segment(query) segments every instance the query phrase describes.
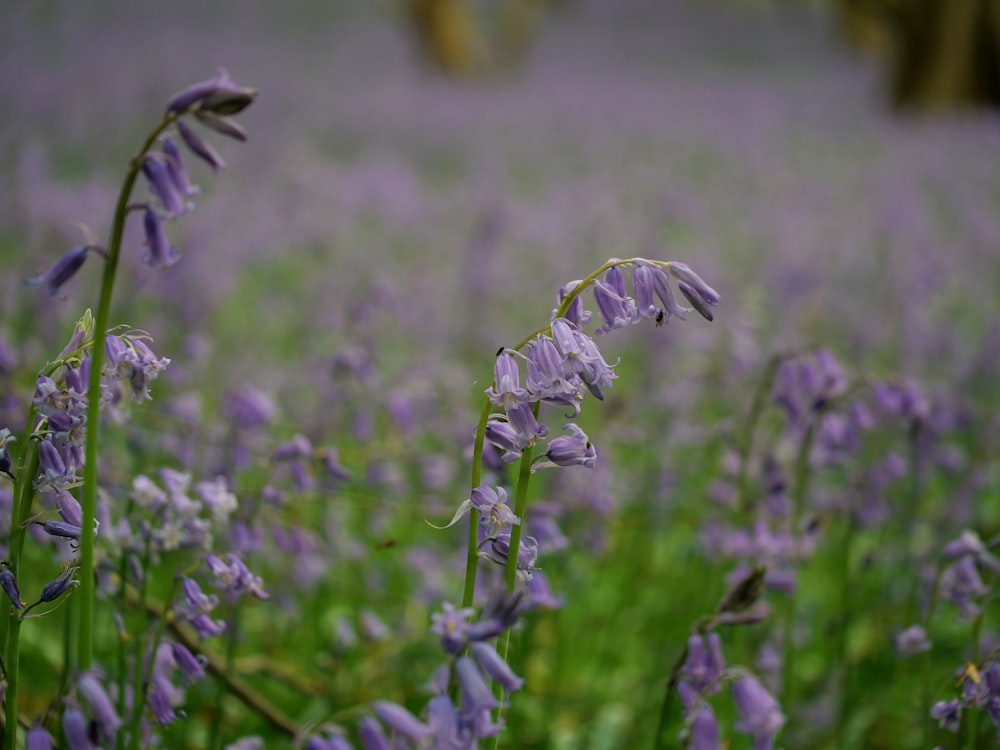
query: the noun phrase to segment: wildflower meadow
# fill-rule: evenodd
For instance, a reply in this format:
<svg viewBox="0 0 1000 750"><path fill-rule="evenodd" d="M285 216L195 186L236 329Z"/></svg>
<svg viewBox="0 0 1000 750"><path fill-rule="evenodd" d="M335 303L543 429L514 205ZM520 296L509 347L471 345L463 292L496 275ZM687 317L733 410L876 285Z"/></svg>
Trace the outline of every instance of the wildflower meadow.
<svg viewBox="0 0 1000 750"><path fill-rule="evenodd" d="M879 65L845 48L826 5L588 0L558 3L524 61L459 80L425 64L393 3L102 2L14 4L0 12L0 678L4 750L184 748L411 749L968 750L1000 746L1000 419L1000 119L984 111L902 117L887 109Z"/></svg>

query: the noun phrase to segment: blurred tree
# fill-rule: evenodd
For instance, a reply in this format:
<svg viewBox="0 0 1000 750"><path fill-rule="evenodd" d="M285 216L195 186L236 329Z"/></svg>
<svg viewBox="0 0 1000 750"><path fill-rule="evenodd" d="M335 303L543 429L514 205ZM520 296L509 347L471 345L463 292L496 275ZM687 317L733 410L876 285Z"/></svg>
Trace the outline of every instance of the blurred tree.
<svg viewBox="0 0 1000 750"><path fill-rule="evenodd" d="M1000 0L837 0L845 29L854 42L884 55L890 66L892 101L900 109L948 109L969 106L1000 107Z"/></svg>
<svg viewBox="0 0 1000 750"><path fill-rule="evenodd" d="M492 17L476 6L474 0L403 0L408 23L423 57L434 66L449 74L463 76L492 70L498 67L508 68L520 65L532 45L546 11L550 6L566 4L571 0L505 0Z"/></svg>

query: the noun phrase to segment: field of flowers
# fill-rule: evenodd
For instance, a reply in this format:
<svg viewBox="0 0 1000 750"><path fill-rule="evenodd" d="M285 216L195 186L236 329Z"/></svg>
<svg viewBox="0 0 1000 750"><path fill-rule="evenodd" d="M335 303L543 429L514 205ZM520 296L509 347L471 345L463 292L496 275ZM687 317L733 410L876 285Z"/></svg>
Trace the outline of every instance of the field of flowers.
<svg viewBox="0 0 1000 750"><path fill-rule="evenodd" d="M1000 468L1000 119L980 113L899 120L884 108L878 67L841 47L832 20L814 9L767 10L651 0L581 0L556 11L524 68L477 80L449 81L424 68L391 4L180 2L25 3L0 13L0 635L4 749L83 748L550 748L951 750L996 747L1000 736Z"/></svg>

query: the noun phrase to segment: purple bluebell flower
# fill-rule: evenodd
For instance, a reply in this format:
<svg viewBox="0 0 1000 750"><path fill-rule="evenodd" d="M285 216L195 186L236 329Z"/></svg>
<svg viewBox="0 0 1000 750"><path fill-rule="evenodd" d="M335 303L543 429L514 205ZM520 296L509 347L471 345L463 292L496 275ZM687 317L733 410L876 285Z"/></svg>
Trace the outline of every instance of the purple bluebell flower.
<svg viewBox="0 0 1000 750"><path fill-rule="evenodd" d="M74 540L79 540L81 535L81 528L63 521L53 521L45 521L39 524L46 533L52 536Z"/></svg>
<svg viewBox="0 0 1000 750"><path fill-rule="evenodd" d="M716 306L721 300L720 295L713 289L706 284L687 264L675 261L668 264L670 273L681 282L685 283L706 305Z"/></svg>
<svg viewBox="0 0 1000 750"><path fill-rule="evenodd" d="M555 596L550 587L547 577L543 571L533 571L532 578L528 581L527 586L528 595L531 606L547 609L557 609L563 607L565 603L564 598Z"/></svg>
<svg viewBox="0 0 1000 750"><path fill-rule="evenodd" d="M243 127L231 118L210 112L202 111L197 111L195 114L196 119L202 124L208 128L220 134L238 141L243 142L247 141L247 134Z"/></svg>
<svg viewBox="0 0 1000 750"><path fill-rule="evenodd" d="M149 383L156 379L160 373L171 363L170 358L158 358L141 337L136 335L108 335L105 341L106 362L103 371L114 380L128 381L133 401L137 403L150 399Z"/></svg>
<svg viewBox="0 0 1000 750"><path fill-rule="evenodd" d="M79 582L74 578L77 568L71 565L66 565L59 576L44 586L40 595L38 603L46 603L55 601L65 593L79 585Z"/></svg>
<svg viewBox="0 0 1000 750"><path fill-rule="evenodd" d="M429 737L431 733L430 727L420 720L404 707L392 702L383 700L374 702L372 706L377 716L394 732L416 742L420 742Z"/></svg>
<svg viewBox="0 0 1000 750"><path fill-rule="evenodd" d="M227 521L230 516L238 507L238 500L236 496L229 488L227 480L219 475L215 480L198 482L195 486L195 492L205 507L211 512L214 523L221 525Z"/></svg>
<svg viewBox="0 0 1000 750"><path fill-rule="evenodd" d="M483 710L491 710L496 708L499 704L475 663L470 657L462 656L456 660L454 669L462 694L462 707L463 713L473 713Z"/></svg>
<svg viewBox="0 0 1000 750"><path fill-rule="evenodd" d="M684 680L688 682L700 693L713 693L718 691L725 665L721 649L721 642L718 634L713 632L706 636L698 634L692 634L688 641L687 656L681 673Z"/></svg>
<svg viewBox="0 0 1000 750"><path fill-rule="evenodd" d="M940 701L934 704L930 711L930 716L938 721L941 728L954 733L959 731L962 706L958 700L951 701Z"/></svg>
<svg viewBox="0 0 1000 750"><path fill-rule="evenodd" d="M36 718L32 726L27 732L25 736L25 750L50 750L54 747L52 737L43 727L40 721Z"/></svg>
<svg viewBox="0 0 1000 750"><path fill-rule="evenodd" d="M264 591L262 579L251 572L241 558L233 552L222 556L212 554L205 556L205 563L213 576L212 585L232 595L250 595L265 601L270 596Z"/></svg>
<svg viewBox="0 0 1000 750"><path fill-rule="evenodd" d="M518 363L514 356L505 350L496 358L494 370L494 384L486 390L486 394L493 405L502 407L509 414L510 410L521 404L528 403L530 399L528 391L521 387Z"/></svg>
<svg viewBox="0 0 1000 750"><path fill-rule="evenodd" d="M470 498L467 502L479 513L480 523L485 529L486 536L493 536L501 531L514 525L520 525L521 521L513 512L507 503L508 496L506 490L501 487L493 488L483 485L472 491Z"/></svg>
<svg viewBox="0 0 1000 750"><path fill-rule="evenodd" d="M205 671L204 667L208 660L202 655L197 656L193 655L187 647L180 643L173 643L171 646L172 654L175 664L189 684L194 684L202 679L205 675Z"/></svg>
<svg viewBox="0 0 1000 750"><path fill-rule="evenodd" d="M146 250L143 256L143 262L153 268L168 267L178 263L182 256L180 252L171 245L158 214L153 209L147 208L144 212L143 221L146 243Z"/></svg>
<svg viewBox="0 0 1000 750"><path fill-rule="evenodd" d="M373 718L365 716L361 719L359 723L358 733L361 743L366 750L392 750L387 738L380 726Z"/></svg>
<svg viewBox="0 0 1000 750"><path fill-rule="evenodd" d="M156 723L162 727L174 723L178 718L174 707L180 703L180 695L178 690L172 685L167 677L160 672L154 671L152 675L147 701L154 715Z"/></svg>
<svg viewBox="0 0 1000 750"><path fill-rule="evenodd" d="M194 107L204 106L214 97L218 100L226 101L223 97L227 94L242 93L242 97L252 99L252 89L237 86L225 69L220 68L213 78L193 84L171 97L167 104L167 111L171 113L180 114Z"/></svg>
<svg viewBox="0 0 1000 750"><path fill-rule="evenodd" d="M684 281L679 281L677 285L679 290L697 312L704 318L710 322L714 320L714 315L706 302L697 292L697 291Z"/></svg>
<svg viewBox="0 0 1000 750"><path fill-rule="evenodd" d="M549 464L557 466L583 466L587 468L594 468L597 459L596 450L586 434L578 425L570 423L564 426L564 430L569 430L570 434L556 437L549 441L549 445L545 455Z"/></svg>
<svg viewBox="0 0 1000 750"><path fill-rule="evenodd" d="M620 267L616 265L606 271L604 281L599 280L594 282L593 290L594 298L604 322L603 326L597 329L597 333L604 333L616 329L630 326L641 318L634 302L627 292L624 277Z"/></svg>
<svg viewBox="0 0 1000 750"><path fill-rule="evenodd" d="M649 266L643 263L637 263L633 265L632 279L636 313L645 318L657 318L661 312L654 302L655 292L653 274Z"/></svg>
<svg viewBox="0 0 1000 750"><path fill-rule="evenodd" d="M520 539L517 564L517 574L520 579L526 581L530 580L538 554L538 547L537 540L533 537L525 535ZM489 542L489 552L486 556L499 566L506 566L510 549L510 533L499 534Z"/></svg>
<svg viewBox="0 0 1000 750"><path fill-rule="evenodd" d="M67 466L62 454L50 437L41 441L38 446L39 467L40 475L34 483L35 490L49 489L60 491L74 484L77 480L75 465Z"/></svg>
<svg viewBox="0 0 1000 750"><path fill-rule="evenodd" d="M896 647L899 653L904 656L910 656L928 651L931 647L931 643L924 628L919 625L914 625L897 634L895 639Z"/></svg>
<svg viewBox="0 0 1000 750"><path fill-rule="evenodd" d="M313 453L313 446L310 440L305 436L301 434L296 434L293 438L280 444L275 449L271 456L271 460L277 462L308 459Z"/></svg>
<svg viewBox="0 0 1000 750"><path fill-rule="evenodd" d="M278 409L272 398L257 388L249 384L244 384L237 389L228 393L224 401L224 409L227 416L234 422L235 426L243 430L252 430L270 423L277 417Z"/></svg>
<svg viewBox="0 0 1000 750"><path fill-rule="evenodd" d="M64 710L62 725L68 750L91 750L95 747L89 734L88 721L81 711L74 706L69 706Z"/></svg>
<svg viewBox="0 0 1000 750"><path fill-rule="evenodd" d="M636 264L648 271L648 280L652 287L653 292L663 306L663 320L669 320L672 316L682 320L686 320L686 314L689 310L678 303L672 291L668 274L661 265L642 259L637 259ZM641 284L645 284L647 280L644 274ZM635 285L635 277L632 281Z"/></svg>
<svg viewBox="0 0 1000 750"><path fill-rule="evenodd" d="M162 143L162 150L166 160L166 166L170 177L179 193L184 196L192 196L200 193L200 188L191 184L182 156L175 140L170 137L165 137Z"/></svg>
<svg viewBox="0 0 1000 750"><path fill-rule="evenodd" d="M101 736L108 740L113 740L121 726L122 722L115 709L113 704L96 673L92 670L81 674L77 681L77 690L91 710L91 715L96 722Z"/></svg>
<svg viewBox="0 0 1000 750"><path fill-rule="evenodd" d="M555 404L569 406L573 411L570 417L579 415L584 393L582 382L576 374L565 369L563 356L559 352L551 338L539 335L529 346L526 367L527 371L526 386L533 399Z"/></svg>
<svg viewBox="0 0 1000 750"><path fill-rule="evenodd" d="M15 610L19 610L26 605L21 599L19 590L13 573L10 569L9 563L5 561L0 562L0 585L12 603Z"/></svg>
<svg viewBox="0 0 1000 750"><path fill-rule="evenodd" d="M527 441L509 422L494 419L487 423L484 433L485 439L494 446L502 450L501 459L503 463L512 463L520 459L524 449L527 445Z"/></svg>
<svg viewBox="0 0 1000 750"><path fill-rule="evenodd" d="M718 723L712 710L707 704L702 704L695 712L690 724L688 750L720 750L720 732Z"/></svg>
<svg viewBox="0 0 1000 750"><path fill-rule="evenodd" d="M189 578L184 578L182 582L182 589L184 596L184 601L176 607L177 615L187 620L198 636L199 640L203 640L220 635L225 629L225 622L211 619L209 614L219 601L217 596L204 594L197 582Z"/></svg>
<svg viewBox="0 0 1000 750"><path fill-rule="evenodd" d="M225 169L226 163L214 148L183 120L178 120L177 125L180 136L189 150L201 159L215 171Z"/></svg>
<svg viewBox="0 0 1000 750"><path fill-rule="evenodd" d="M525 445L532 445L537 439L546 437L548 433L548 427L538 422L530 405L526 403L521 403L510 409L507 414L509 424L516 432Z"/></svg>
<svg viewBox="0 0 1000 750"><path fill-rule="evenodd" d="M468 637L469 619L475 614L475 610L471 608L456 609L452 604L445 601L442 605L442 612L431 614L432 624L430 631L439 636L442 647L447 653L456 654L465 646Z"/></svg>
<svg viewBox="0 0 1000 750"><path fill-rule="evenodd" d="M958 539L953 541L946 546L943 552L944 557L948 559L957 559L967 556L973 557L979 566L988 570L995 575L1000 574L1000 559L990 553L976 532L969 530L964 530Z"/></svg>
<svg viewBox="0 0 1000 750"><path fill-rule="evenodd" d="M492 644L485 641L476 641L469 644L470 653L484 673L501 685L507 692L516 692L523 686L524 680L516 675L506 662L502 659Z"/></svg>
<svg viewBox="0 0 1000 750"><path fill-rule="evenodd" d="M971 620L977 616L980 610L980 600L990 591L984 583L978 571L974 556L963 556L943 571L940 580L940 590L943 597L954 605L964 619Z"/></svg>
<svg viewBox="0 0 1000 750"><path fill-rule="evenodd" d="M11 473L12 461L7 445L11 442L17 441L11 434L10 429L5 427L0 430L0 473L4 474L13 481L16 481L15 476Z"/></svg>
<svg viewBox="0 0 1000 750"><path fill-rule="evenodd" d="M81 527L83 519L82 507L73 495L65 491L57 493L56 501L59 514L63 521L74 526Z"/></svg>
<svg viewBox="0 0 1000 750"><path fill-rule="evenodd" d="M457 710L449 698L442 694L431 699L427 707L428 721L434 740L434 747L449 750L474 750L477 746L476 739L467 723L463 722Z"/></svg>
<svg viewBox="0 0 1000 750"><path fill-rule="evenodd" d="M71 279L84 264L88 252L94 248L88 245L84 245L70 250L48 270L24 282L27 286L45 286L51 296L58 297L61 287Z"/></svg>
<svg viewBox="0 0 1000 750"><path fill-rule="evenodd" d="M785 722L785 717L781 712L777 702L757 679L751 675L746 675L732 683L732 695L739 717L735 727L738 731L753 735L757 745L773 737Z"/></svg>
<svg viewBox="0 0 1000 750"><path fill-rule="evenodd" d="M370 641L384 641L390 638L392 634L390 629L378 616L375 612L369 609L363 609L359 614L361 628L365 638Z"/></svg>
<svg viewBox="0 0 1000 750"><path fill-rule="evenodd" d="M147 155L143 161L141 169L146 178L150 191L158 200L167 218L175 218L188 212L191 208L185 197L177 188L164 161L152 155Z"/></svg>
<svg viewBox="0 0 1000 750"><path fill-rule="evenodd" d="M570 304L563 317L575 326L583 326L590 322L592 316L591 312L584 309L582 297L578 294ZM574 292L580 285L580 280L575 280L565 285L559 290L558 299L561 306L567 296ZM552 317L554 318L557 310L553 310Z"/></svg>

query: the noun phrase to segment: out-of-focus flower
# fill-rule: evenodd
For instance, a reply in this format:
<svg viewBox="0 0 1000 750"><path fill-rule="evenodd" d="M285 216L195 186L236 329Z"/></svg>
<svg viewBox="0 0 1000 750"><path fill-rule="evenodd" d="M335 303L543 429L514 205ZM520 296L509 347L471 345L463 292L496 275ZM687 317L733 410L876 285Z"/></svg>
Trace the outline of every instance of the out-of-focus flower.
<svg viewBox="0 0 1000 750"><path fill-rule="evenodd" d="M84 264L88 252L94 248L88 245L84 245L70 250L48 270L24 282L27 286L45 286L50 295L54 297L59 297L59 292L63 285L71 279Z"/></svg>

